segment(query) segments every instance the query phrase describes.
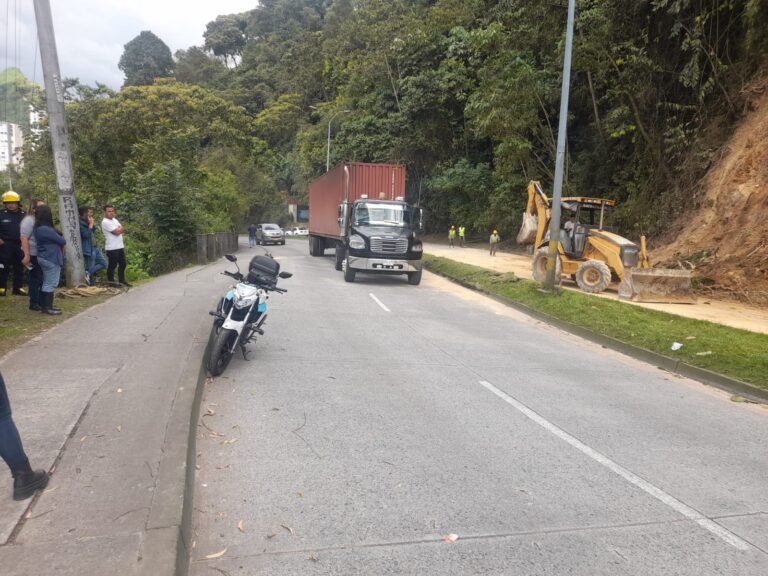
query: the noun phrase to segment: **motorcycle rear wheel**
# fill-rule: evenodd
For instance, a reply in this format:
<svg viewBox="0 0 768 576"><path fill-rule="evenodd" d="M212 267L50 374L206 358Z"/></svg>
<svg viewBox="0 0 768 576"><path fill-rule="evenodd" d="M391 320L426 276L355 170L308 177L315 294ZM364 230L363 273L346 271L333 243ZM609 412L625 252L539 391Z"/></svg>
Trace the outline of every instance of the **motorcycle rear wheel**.
<svg viewBox="0 0 768 576"><path fill-rule="evenodd" d="M218 376L222 374L230 362L233 356L232 347L237 337L237 332L233 330L221 328L211 344L209 359L207 363L208 372L213 376Z"/></svg>

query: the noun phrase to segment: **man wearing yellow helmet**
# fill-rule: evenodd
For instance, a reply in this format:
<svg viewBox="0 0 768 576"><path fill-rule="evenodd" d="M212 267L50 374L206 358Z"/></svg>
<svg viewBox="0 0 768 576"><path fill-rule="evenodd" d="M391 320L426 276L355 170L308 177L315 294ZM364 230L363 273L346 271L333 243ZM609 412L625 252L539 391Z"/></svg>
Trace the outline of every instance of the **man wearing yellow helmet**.
<svg viewBox="0 0 768 576"><path fill-rule="evenodd" d="M493 230L493 231L490 237L490 255L495 257L496 253L497 246L500 240L500 236L498 234L497 230Z"/></svg>
<svg viewBox="0 0 768 576"><path fill-rule="evenodd" d="M7 191L1 196L4 207L0 212L0 267L0 296L6 296L8 275L11 270L13 271L13 293L19 295L27 294L22 288L24 279L24 267L22 263L23 255L20 236L20 224L24 214L20 207L21 197L14 191Z"/></svg>

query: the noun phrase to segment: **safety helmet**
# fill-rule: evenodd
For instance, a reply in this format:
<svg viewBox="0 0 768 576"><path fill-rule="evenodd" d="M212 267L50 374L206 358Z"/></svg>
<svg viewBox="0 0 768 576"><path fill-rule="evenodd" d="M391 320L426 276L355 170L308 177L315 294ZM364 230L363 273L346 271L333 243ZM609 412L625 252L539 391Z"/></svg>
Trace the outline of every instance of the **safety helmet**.
<svg viewBox="0 0 768 576"><path fill-rule="evenodd" d="M2 196L2 202L5 203L20 202L21 200L19 194L14 191L6 191Z"/></svg>
<svg viewBox="0 0 768 576"><path fill-rule="evenodd" d="M451 225L451 228L455 228L455 225Z"/></svg>
<svg viewBox="0 0 768 576"><path fill-rule="evenodd" d="M497 230L493 230L493 234L497 234Z"/></svg>

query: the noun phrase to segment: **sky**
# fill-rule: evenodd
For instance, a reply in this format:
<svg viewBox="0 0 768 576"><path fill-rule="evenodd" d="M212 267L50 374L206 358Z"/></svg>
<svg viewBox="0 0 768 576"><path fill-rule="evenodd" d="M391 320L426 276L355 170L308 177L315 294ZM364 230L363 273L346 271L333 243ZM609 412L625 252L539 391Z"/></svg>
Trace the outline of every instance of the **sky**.
<svg viewBox="0 0 768 576"><path fill-rule="evenodd" d="M67 78L78 78L81 83L93 86L98 82L115 89L121 88L124 76L117 66L126 44L145 30L150 30L168 45L173 54L177 50L202 45L206 24L221 15L245 12L256 7L256 0L50 0L61 75ZM37 41L33 0L0 0L0 70L12 67L20 68L27 78L43 84Z"/></svg>

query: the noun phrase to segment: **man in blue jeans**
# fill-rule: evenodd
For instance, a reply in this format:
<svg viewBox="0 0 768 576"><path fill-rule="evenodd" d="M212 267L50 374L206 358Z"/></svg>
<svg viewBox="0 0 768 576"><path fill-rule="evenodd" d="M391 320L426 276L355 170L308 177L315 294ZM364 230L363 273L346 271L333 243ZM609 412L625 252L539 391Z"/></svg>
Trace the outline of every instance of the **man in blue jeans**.
<svg viewBox="0 0 768 576"><path fill-rule="evenodd" d="M19 434L12 417L10 404L4 380L0 372L0 455L10 469L14 480L13 487L13 500L24 500L30 497L38 490L44 489L48 483L48 475L46 471L32 469L22 444Z"/></svg>

